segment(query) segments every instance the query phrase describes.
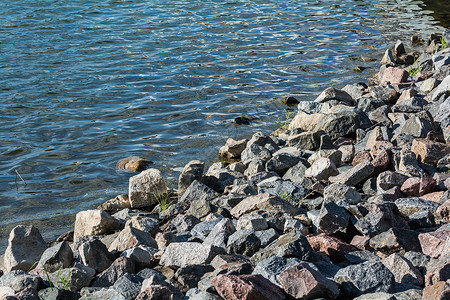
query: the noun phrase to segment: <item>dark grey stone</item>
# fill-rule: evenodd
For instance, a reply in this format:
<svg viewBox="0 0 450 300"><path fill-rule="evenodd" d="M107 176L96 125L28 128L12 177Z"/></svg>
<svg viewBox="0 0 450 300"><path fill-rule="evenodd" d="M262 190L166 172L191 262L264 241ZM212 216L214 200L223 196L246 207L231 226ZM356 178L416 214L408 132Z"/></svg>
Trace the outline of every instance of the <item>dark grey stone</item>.
<svg viewBox="0 0 450 300"><path fill-rule="evenodd" d="M356 129L360 127L360 117L357 113L350 111L347 111L338 113L328 114L321 118L316 126L315 130L323 130L327 134L334 140L340 137L346 136L355 133Z"/></svg>
<svg viewBox="0 0 450 300"><path fill-rule="evenodd" d="M181 291L186 291L197 286L197 285L200 280L206 273L214 271L214 268L210 265L203 265L195 264L191 265L183 266L178 269L174 275L174 279L175 279L182 285Z"/></svg>
<svg viewBox="0 0 450 300"><path fill-rule="evenodd" d="M400 198L395 201L395 204L400 212L408 216L410 216L418 212L423 211L428 211L432 213L436 213L435 212L439 206L439 203L436 203L432 201L425 200L421 198L417 197L411 197L407 198Z"/></svg>
<svg viewBox="0 0 450 300"><path fill-rule="evenodd" d="M227 244L227 242L229 238L236 230L235 226L231 220L227 218L223 218L213 227L210 233L205 239L202 244L207 244L225 248Z"/></svg>
<svg viewBox="0 0 450 300"><path fill-rule="evenodd" d="M380 261L380 258L376 255L370 251L366 250L363 250L359 251L354 251L344 255L344 256L349 263L354 264L358 264L363 263L369 261Z"/></svg>
<svg viewBox="0 0 450 300"><path fill-rule="evenodd" d="M111 286L121 277L127 273L131 274L135 273L135 267L132 260L128 258L124 257L120 257L114 261L106 270L99 274L91 286L96 287L107 287Z"/></svg>
<svg viewBox="0 0 450 300"><path fill-rule="evenodd" d="M22 290L27 289L32 289L37 290L42 283L42 279L37 276L28 274L22 270L14 270L10 272L3 275L0 279L0 286L12 288L16 293Z"/></svg>
<svg viewBox="0 0 450 300"><path fill-rule="evenodd" d="M38 264L38 268L44 268L48 272L54 272L60 268L64 268L68 267L72 263L73 257L73 252L68 243L64 241L57 244L45 250L40 259Z"/></svg>
<svg viewBox="0 0 450 300"><path fill-rule="evenodd" d="M304 188L301 184L289 181L280 180L258 185L258 194L267 193L278 196L287 201L292 205L297 206L301 200L305 197L308 192L308 190Z"/></svg>
<svg viewBox="0 0 450 300"><path fill-rule="evenodd" d="M62 289L54 288L45 288L47 289L43 289L38 292L39 298L39 299L44 300L76 300L80 298L80 295L77 293Z"/></svg>
<svg viewBox="0 0 450 300"><path fill-rule="evenodd" d="M350 216L348 212L342 207L331 201L324 201L320 210L318 221L318 231L326 233L335 233L341 231L345 231L345 230L349 223Z"/></svg>
<svg viewBox="0 0 450 300"><path fill-rule="evenodd" d="M191 233L193 237L197 237L203 240L207 237L213 228L220 222L222 218L216 218L216 219L209 221L204 221L197 224L192 228Z"/></svg>
<svg viewBox="0 0 450 300"><path fill-rule="evenodd" d="M298 163L301 159L300 155L300 151L295 148L291 147L285 147L274 153L272 157L267 161L266 165L266 169L268 172L273 171L282 176L290 168Z"/></svg>
<svg viewBox="0 0 450 300"><path fill-rule="evenodd" d="M216 192L211 188L207 186L201 182L197 180L194 180L191 184L186 190L182 197L180 198L179 202L182 203L188 202L189 203L195 200L199 200L202 199L206 200L210 200L216 197Z"/></svg>
<svg viewBox="0 0 450 300"><path fill-rule="evenodd" d="M122 276L114 283L113 288L115 290L125 297L127 300L131 300L135 298L139 293L141 289L144 278L138 275L134 274L125 274Z"/></svg>
<svg viewBox="0 0 450 300"><path fill-rule="evenodd" d="M425 210L426 211L420 211L413 214L409 216L409 224L411 229L427 228L435 226L435 219L433 214L429 211Z"/></svg>
<svg viewBox="0 0 450 300"><path fill-rule="evenodd" d="M385 292L389 293L393 291L395 279L393 274L380 262L376 261L370 261L355 265L351 265L340 270L336 274L334 278L337 283L341 284L341 289L345 292L346 296L354 297L362 294L378 292Z"/></svg>
<svg viewBox="0 0 450 300"><path fill-rule="evenodd" d="M390 228L390 229L375 236L371 238L369 242L370 246L374 249L382 252L388 255L394 253L401 251L421 251L421 246L418 237L419 232L416 231L398 228Z"/></svg>
<svg viewBox="0 0 450 300"><path fill-rule="evenodd" d="M180 175L178 181L178 197L181 198L186 190L192 183L195 179L196 180L200 181L203 174L205 163L197 160L193 160L188 163L183 169L183 170Z"/></svg>
<svg viewBox="0 0 450 300"><path fill-rule="evenodd" d="M255 234L260 241L261 243L260 247L263 248L264 248L279 237L279 234L272 228L269 229L260 231L255 231Z"/></svg>
<svg viewBox="0 0 450 300"><path fill-rule="evenodd" d="M302 262L302 260L295 258L289 258L274 256L270 257L257 263L252 273L253 274L260 274L271 281L273 283L280 286L279 282L277 281L276 276L278 275L288 267Z"/></svg>
<svg viewBox="0 0 450 300"><path fill-rule="evenodd" d="M261 242L255 234L255 231L247 229L239 230L233 233L228 239L227 246L227 250L229 253L242 254L250 257L260 249Z"/></svg>
<svg viewBox="0 0 450 300"><path fill-rule="evenodd" d="M83 243L78 247L78 251L83 264L89 267L94 269L98 273L102 272L108 268L111 265L115 258L113 254L109 252L106 246L101 241L97 239L92 239L94 240L89 240ZM57 270L55 268L52 272Z"/></svg>

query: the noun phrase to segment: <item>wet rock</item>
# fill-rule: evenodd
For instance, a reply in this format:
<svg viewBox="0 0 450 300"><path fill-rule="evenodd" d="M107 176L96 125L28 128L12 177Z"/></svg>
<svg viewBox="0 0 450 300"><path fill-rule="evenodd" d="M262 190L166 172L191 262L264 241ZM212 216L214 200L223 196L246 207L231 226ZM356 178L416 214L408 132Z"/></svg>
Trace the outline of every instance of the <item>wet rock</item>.
<svg viewBox="0 0 450 300"><path fill-rule="evenodd" d="M8 244L4 256L4 268L7 273L13 270L22 270L27 271L37 262L48 246L43 239L38 229L32 225L30 226L18 225L11 230L8 240Z"/></svg>
<svg viewBox="0 0 450 300"><path fill-rule="evenodd" d="M346 260L345 255L349 253L357 250L355 247L329 235L324 234L320 234L316 236L309 236L307 239L314 251L323 253L329 257L332 262L336 263L341 262Z"/></svg>
<svg viewBox="0 0 450 300"><path fill-rule="evenodd" d="M363 294L375 292L392 292L393 290L395 279L393 274L381 262L373 261L369 261L356 265L352 265L344 268L338 271L334 278L337 283L341 284L341 287L348 296L357 296Z"/></svg>
<svg viewBox="0 0 450 300"><path fill-rule="evenodd" d="M308 168L305 172L305 177L309 177L319 181L322 180L326 180L331 176L337 175L339 173L338 172L334 163L328 158L320 158L313 163L310 168Z"/></svg>
<svg viewBox="0 0 450 300"><path fill-rule="evenodd" d="M260 240L256 236L254 231L249 229L242 229L244 230L239 230L235 232L228 238L227 247L227 252L232 253L245 255L249 257L258 251L261 244Z"/></svg>
<svg viewBox="0 0 450 300"><path fill-rule="evenodd" d="M295 257L300 259L306 261L314 262L317 258L315 253L311 247L305 236L300 233L296 232L290 232L283 235L263 249L260 250L251 257L252 262L257 263L268 258L273 256L286 257Z"/></svg>
<svg viewBox="0 0 450 300"><path fill-rule="evenodd" d="M428 286L424 288L423 293L422 299L438 300L442 300L449 299L450 297L450 280L446 280L448 281L440 281L432 285Z"/></svg>
<svg viewBox="0 0 450 300"><path fill-rule="evenodd" d="M140 245L145 245L150 247L157 248L158 246L156 242L153 238L150 233L140 230L130 226L126 226L119 234L110 246L108 250L112 252L113 251L117 251L121 252L127 249Z"/></svg>
<svg viewBox="0 0 450 300"><path fill-rule="evenodd" d="M450 228L446 228L430 232L420 233L418 236L421 246L422 252L427 255L433 258L438 258L443 252L445 248L447 240L450 240Z"/></svg>
<svg viewBox="0 0 450 300"><path fill-rule="evenodd" d="M130 204L132 208L138 208L147 207L156 204L158 195L164 195L168 193L167 187L165 182L160 171L156 169L149 169L144 171L139 174L134 176L129 179L129 198Z"/></svg>
<svg viewBox="0 0 450 300"><path fill-rule="evenodd" d="M355 105L355 101L353 99L347 92L331 87L330 87L326 89L314 100L314 102L319 103L323 103L332 100L336 100L340 102L342 102L348 105L353 106Z"/></svg>
<svg viewBox="0 0 450 300"><path fill-rule="evenodd" d="M348 226L350 217L349 213L342 207L331 201L326 202L324 201L322 205L318 219L318 223L317 228L319 232L326 233L335 233L340 231L344 231L347 226Z"/></svg>
<svg viewBox="0 0 450 300"><path fill-rule="evenodd" d="M131 208L131 206L128 198L128 194L121 194L123 195L119 195L112 199L108 200L96 208L99 210L103 210L107 212L109 214L113 214L123 209L127 208Z"/></svg>
<svg viewBox="0 0 450 300"><path fill-rule="evenodd" d="M424 279L422 275L412 264L412 263L402 256L398 254L394 253L382 260L382 263L391 271L395 278L395 281L399 283L416 285L417 286L422 286Z"/></svg>
<svg viewBox="0 0 450 300"><path fill-rule="evenodd" d="M118 257L108 268L98 275L92 285L94 287L108 287L113 285L119 278L128 273L131 274L135 273L135 267L131 259L124 257Z"/></svg>
<svg viewBox="0 0 450 300"><path fill-rule="evenodd" d="M130 172L139 172L144 170L148 165L152 164L152 162L141 158L136 156L131 156L133 157L129 157L119 160L116 166L117 170L124 170Z"/></svg>
<svg viewBox="0 0 450 300"><path fill-rule="evenodd" d="M42 282L41 278L37 276L28 274L22 270L13 270L0 277L0 287L6 287L11 288L15 293L19 292L25 289L30 289L37 290Z"/></svg>
<svg viewBox="0 0 450 300"><path fill-rule="evenodd" d="M178 185L178 198L181 199L185 192L188 188L195 180L200 181L203 174L204 168L205 163L198 160L192 160L184 167L180 175L179 174Z"/></svg>
<svg viewBox="0 0 450 300"><path fill-rule="evenodd" d="M418 237L418 232L410 230L397 228L392 228L384 232L379 234L371 238L370 242L370 246L374 249L382 252L386 254L390 254L398 252L404 253L407 251L421 251L421 246Z"/></svg>
<svg viewBox="0 0 450 300"><path fill-rule="evenodd" d="M181 203L189 203L195 200L204 200L208 201L213 199L216 197L217 193L211 188L207 186L201 182L197 180L194 180L186 190L183 194L179 201Z"/></svg>
<svg viewBox="0 0 450 300"><path fill-rule="evenodd" d="M231 138L228 138L224 146L219 149L219 158L224 159L235 159L240 158L242 151L246 148L248 141L247 139L243 139L237 141Z"/></svg>
<svg viewBox="0 0 450 300"><path fill-rule="evenodd" d="M266 210L281 211L291 215L295 214L297 210L293 205L277 196L274 196L267 193L257 195L248 197L243 200L230 211L231 215L237 219L241 216L252 211L259 210Z"/></svg>
<svg viewBox="0 0 450 300"><path fill-rule="evenodd" d="M374 171L374 166L367 160L362 162L348 170L336 176L330 178L330 182L335 183L343 184L351 187L363 182L373 175Z"/></svg>
<svg viewBox="0 0 450 300"><path fill-rule="evenodd" d="M310 267L307 263L302 262L287 268L276 277L282 287L286 292L288 294L296 299L315 299L321 297L328 299L336 299L340 292L337 284L325 277L319 272Z"/></svg>
<svg viewBox="0 0 450 300"><path fill-rule="evenodd" d="M83 264L93 269L98 273L102 272L110 266L114 260L114 256L108 251L106 247L101 241L97 239L92 239L94 240L89 240L81 244L78 248L79 255ZM52 272L57 270L55 268Z"/></svg>
<svg viewBox="0 0 450 300"><path fill-rule="evenodd" d="M205 239L203 243L205 245L211 245L225 248L227 244L229 238L235 231L236 233L236 228L231 220L227 218L224 218L218 222L212 229L210 233Z"/></svg>
<svg viewBox="0 0 450 300"><path fill-rule="evenodd" d="M163 254L160 261L160 265L172 267L179 267L187 265L196 264L206 264L210 263L215 256L219 254L224 254L225 250L219 247L211 245L204 245L200 243L194 242L180 242L178 243L172 243L168 245Z"/></svg>
<svg viewBox="0 0 450 300"><path fill-rule="evenodd" d="M269 300L286 299L285 295L282 289L269 281L269 280L258 274L253 275L219 275L211 281L220 296L225 299L249 299Z"/></svg>
<svg viewBox="0 0 450 300"><path fill-rule="evenodd" d="M414 139L412 143L411 150L417 157L418 162L431 164L435 166L437 165L438 161L448 154L450 153L450 147L443 143L436 142L426 139Z"/></svg>

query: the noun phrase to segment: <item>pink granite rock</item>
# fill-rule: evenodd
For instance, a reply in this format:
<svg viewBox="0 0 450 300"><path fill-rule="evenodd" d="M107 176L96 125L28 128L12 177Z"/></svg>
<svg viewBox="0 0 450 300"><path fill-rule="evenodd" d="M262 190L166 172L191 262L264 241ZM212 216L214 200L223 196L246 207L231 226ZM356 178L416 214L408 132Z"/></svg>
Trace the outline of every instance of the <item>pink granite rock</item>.
<svg viewBox="0 0 450 300"><path fill-rule="evenodd" d="M390 67L388 67L384 72L382 77L381 82L382 85L391 84L396 84L406 82L409 75L407 71L402 68Z"/></svg>
<svg viewBox="0 0 450 300"><path fill-rule="evenodd" d="M422 249L422 252L428 255L433 258L438 258L442 253L444 249L444 246L447 240L450 239L450 229L443 229L434 231L430 232L422 233L418 236Z"/></svg>
<svg viewBox="0 0 450 300"><path fill-rule="evenodd" d="M425 300L446 300L450 299L450 280L446 280L448 281L440 281L432 285L425 287L423 291L422 299Z"/></svg>
<svg viewBox="0 0 450 300"><path fill-rule="evenodd" d="M307 237L308 241L312 247L314 251L323 253L330 257L331 261L336 263L344 261L345 259L344 255L350 252L358 250L357 248L338 239L323 233L321 234Z"/></svg>

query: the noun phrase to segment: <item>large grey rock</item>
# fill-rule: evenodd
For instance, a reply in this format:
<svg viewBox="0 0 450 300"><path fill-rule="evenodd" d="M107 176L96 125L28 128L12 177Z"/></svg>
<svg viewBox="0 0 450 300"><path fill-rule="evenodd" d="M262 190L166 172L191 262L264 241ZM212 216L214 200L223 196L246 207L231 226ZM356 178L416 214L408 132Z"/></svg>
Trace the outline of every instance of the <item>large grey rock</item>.
<svg viewBox="0 0 450 300"><path fill-rule="evenodd" d="M156 242L150 233L140 230L130 226L126 226L119 234L111 244L108 249L110 251L117 251L121 252L127 249L140 245L145 245L150 247L157 248L158 246Z"/></svg>
<svg viewBox="0 0 450 300"><path fill-rule="evenodd" d="M302 159L295 165L290 168L289 168L283 176L283 180L289 180L293 182L300 183L301 183L305 173L306 169L310 167L310 165L306 160Z"/></svg>
<svg viewBox="0 0 450 300"><path fill-rule="evenodd" d="M81 244L78 248L79 255L83 264L95 270L99 273L102 272L110 266L114 260L114 255L111 254L106 247L101 241L97 239L93 239L85 242Z"/></svg>
<svg viewBox="0 0 450 300"><path fill-rule="evenodd" d="M76 214L76 218L74 226L74 241L81 237L85 236L96 235L101 235L111 233L123 226L121 222L117 219L111 216L104 211L100 210L85 210L87 211L82 211Z"/></svg>
<svg viewBox="0 0 450 300"><path fill-rule="evenodd" d="M339 174L339 175L330 178L330 182L335 183L343 184L349 186L355 186L365 181L369 178L374 174L374 167L369 160L365 160L348 170Z"/></svg>
<svg viewBox="0 0 450 300"><path fill-rule="evenodd" d="M393 273L396 282L406 284L410 284L418 286L422 286L424 280L423 276L418 269L415 268L412 263L402 256L398 254L394 253L387 257L382 260L382 263Z"/></svg>
<svg viewBox="0 0 450 300"><path fill-rule="evenodd" d="M369 243L372 248L376 250L380 251L386 254L390 254L400 252L404 253L408 251L421 251L421 246L418 237L419 232L406 229L398 228L390 228L390 229L375 236L371 238Z"/></svg>
<svg viewBox="0 0 450 300"><path fill-rule="evenodd" d="M94 287L107 287L111 286L121 277L126 274L131 274L135 273L135 267L133 262L131 259L121 256L114 261L108 268L98 275L92 285Z"/></svg>
<svg viewBox="0 0 450 300"><path fill-rule="evenodd" d="M215 256L219 254L225 254L226 252L224 248L219 247L211 245L204 245L200 243L194 242L183 242L179 243L172 243L168 245L163 254L159 263L164 266L175 267L179 267L192 264L206 264L210 263Z"/></svg>
<svg viewBox="0 0 450 300"><path fill-rule="evenodd" d="M200 181L203 174L204 168L204 163L198 160L191 160L183 169L183 170L180 175L178 181L178 197L181 198L186 190L192 183L195 179L196 180Z"/></svg>
<svg viewBox="0 0 450 300"><path fill-rule="evenodd" d="M4 268L7 273L13 270L21 270L28 271L40 258L48 246L43 239L38 229L33 226L18 225L11 230L8 240L8 245L5 252L4 259Z"/></svg>
<svg viewBox="0 0 450 300"><path fill-rule="evenodd" d="M177 280L182 286L181 291L185 291L191 288L197 287L199 281L206 273L214 271L214 269L211 265L195 264L193 265L189 265L181 267L177 270L173 277L173 278Z"/></svg>
<svg viewBox="0 0 450 300"><path fill-rule="evenodd" d="M450 51L449 49L445 49L435 53L432 57L434 69L438 71L439 70L445 65L449 65L450 63Z"/></svg>
<svg viewBox="0 0 450 300"><path fill-rule="evenodd" d="M260 274L271 281L273 283L279 286L280 285L276 277L278 275L288 267L302 262L299 258L288 258L276 256L273 256L268 258L257 263L252 273L253 274Z"/></svg>
<svg viewBox="0 0 450 300"><path fill-rule="evenodd" d="M44 268L48 272L53 272L61 268L67 268L72 263L73 257L73 252L68 243L63 241L45 250L40 259L37 268Z"/></svg>
<svg viewBox="0 0 450 300"><path fill-rule="evenodd" d="M289 136L288 138L288 142L287 142L289 146L294 147L301 150L315 150L319 148L320 144L320 137L325 134L325 132L321 130L315 130L313 131L308 131L295 134Z"/></svg>
<svg viewBox="0 0 450 300"><path fill-rule="evenodd" d="M373 261L369 261L363 263L346 267L338 271L334 278L335 281L340 284L348 296L354 297L363 294L375 292L392 292L393 290L395 279L393 274L381 262Z"/></svg>
<svg viewBox="0 0 450 300"><path fill-rule="evenodd" d="M202 182L216 191L222 194L226 186L232 185L235 180L243 177L243 174L235 171L232 171L223 167L221 163L216 163L211 166L203 176Z"/></svg>
<svg viewBox="0 0 450 300"><path fill-rule="evenodd" d="M190 232L193 237L195 237L199 238L203 240L209 235L212 230L216 225L216 224L220 222L222 218L217 218L215 219L201 222L195 225Z"/></svg>
<svg viewBox="0 0 450 300"><path fill-rule="evenodd" d="M323 194L325 202L331 201L335 202L338 206L344 206L356 204L361 201L361 195L353 188L343 184L334 183L328 186L324 189L324 194Z"/></svg>
<svg viewBox="0 0 450 300"><path fill-rule="evenodd" d="M301 184L289 181L281 180L269 182L263 182L258 185L258 193L260 194L264 193L268 193L272 195L276 195L287 201L294 206L298 206L299 202L308 194L308 190L301 185Z"/></svg>
<svg viewBox="0 0 450 300"><path fill-rule="evenodd" d="M351 106L355 105L355 101L353 99L346 91L337 89L332 87L328 87L330 88L325 89L313 102L320 103L326 102L332 100L336 100L344 103Z"/></svg>
<svg viewBox="0 0 450 300"><path fill-rule="evenodd" d="M280 211L284 212L291 215L295 214L298 210L293 205L277 196L271 195L267 193L257 195L248 197L244 199L230 211L231 215L236 218L238 218L243 215L250 212L257 210Z"/></svg>
<svg viewBox="0 0 450 300"><path fill-rule="evenodd" d="M317 257L311 246L306 238L303 234L293 231L279 237L279 238L270 244L265 248L260 250L254 254L251 258L253 263L257 263L273 256L286 257L293 257L301 259L301 260L313 262L316 261Z"/></svg>
<svg viewBox="0 0 450 300"><path fill-rule="evenodd" d="M409 177L396 172L390 171L385 171L381 173L380 173L377 178L377 189L378 193L382 193L396 186L401 187L408 178Z"/></svg>
<svg viewBox="0 0 450 300"><path fill-rule="evenodd" d="M48 274L51 282L58 288L63 289L67 289L71 291L78 291L85 287L89 285L95 274L95 270L87 266L77 263L70 267L56 271L52 273Z"/></svg>
<svg viewBox="0 0 450 300"><path fill-rule="evenodd" d="M436 203L432 201L425 200L421 198L417 197L411 197L407 198L400 198L395 201L395 203L398 208L400 212L408 216L410 216L414 214L415 213L422 211L428 211L432 213L435 213L437 208L439 207L439 203Z"/></svg>
<svg viewBox="0 0 450 300"><path fill-rule="evenodd" d="M254 230L248 229L241 229L243 230L238 230L231 235L228 239L227 246L227 251L230 253L238 254L242 254L249 257L259 250L261 242L255 234Z"/></svg>
<svg viewBox="0 0 450 300"><path fill-rule="evenodd" d="M301 154L299 150L293 147L286 147L279 150L273 154L272 158L269 159L266 164L266 169L268 172L273 171L277 173L282 176L289 168L295 165L299 162L301 158Z"/></svg>
<svg viewBox="0 0 450 300"><path fill-rule="evenodd" d="M157 199L160 195L164 195L168 192L166 184L164 179L161 173L158 169L149 169L144 171L139 174L134 176L129 179L129 198L130 204L132 208L138 208L147 207L153 205L157 203Z"/></svg>
<svg viewBox="0 0 450 300"><path fill-rule="evenodd" d="M42 282L41 278L37 276L28 274L21 270L14 270L10 272L3 275L0 279L0 287L8 287L12 289L16 293L25 289L32 289L37 290Z"/></svg>
<svg viewBox="0 0 450 300"><path fill-rule="evenodd" d="M133 247L122 252L121 256L127 257L127 258L131 259L134 264L138 270L154 266L156 263L155 255L159 250L155 248L150 247L143 245L138 245L140 246Z"/></svg>
<svg viewBox="0 0 450 300"><path fill-rule="evenodd" d="M194 180L189 187L188 187L179 201L181 203L189 203L195 200L207 200L207 201L211 200L215 198L217 194L214 190L201 182L197 180Z"/></svg>
<svg viewBox="0 0 450 300"><path fill-rule="evenodd" d="M203 242L204 245L211 245L225 248L227 244L228 239L236 230L235 226L231 220L227 218L223 218L213 227L210 233L205 239Z"/></svg>
<svg viewBox="0 0 450 300"><path fill-rule="evenodd" d="M82 296L79 300L102 300L106 299L113 300L128 300L122 294L114 289L110 288L110 289L103 288L103 289L93 291L92 293L89 293Z"/></svg>
<svg viewBox="0 0 450 300"><path fill-rule="evenodd" d="M260 241L261 243L261 248L264 248L279 237L279 234L272 228L269 229L260 231L256 231L255 234Z"/></svg>
<svg viewBox="0 0 450 300"><path fill-rule="evenodd" d="M344 232L349 223L350 218L350 214L342 207L331 201L324 201L320 210L320 215L319 213L317 228L319 232L328 233L335 233L340 231Z"/></svg>
<svg viewBox="0 0 450 300"><path fill-rule="evenodd" d="M153 216L149 215L138 215L134 216L130 216L132 217L125 223L125 227L129 226L138 229L142 231L148 232L154 235L159 231L159 220Z"/></svg>
<svg viewBox="0 0 450 300"><path fill-rule="evenodd" d="M357 113L350 111L346 111L344 112L335 113L331 114L327 114L322 118L321 118L316 126L315 130L323 130L327 134L334 140L347 135L354 134L360 125L360 117Z"/></svg>
<svg viewBox="0 0 450 300"><path fill-rule="evenodd" d="M135 299L135 298L140 292L144 278L138 275L134 274L125 274L119 278L113 285L113 289L120 293L125 299L130 300Z"/></svg>
<svg viewBox="0 0 450 300"><path fill-rule="evenodd" d="M336 165L328 158L323 157L325 158L320 158L315 161L305 172L305 177L309 177L314 179L318 181L322 180L326 180L330 177L339 174L337 170Z"/></svg>

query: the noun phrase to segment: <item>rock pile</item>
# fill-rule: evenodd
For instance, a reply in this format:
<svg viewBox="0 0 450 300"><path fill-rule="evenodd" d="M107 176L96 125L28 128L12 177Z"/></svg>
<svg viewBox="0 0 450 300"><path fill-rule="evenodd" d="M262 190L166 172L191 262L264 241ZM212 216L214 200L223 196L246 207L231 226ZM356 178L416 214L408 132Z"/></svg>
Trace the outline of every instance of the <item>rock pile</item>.
<svg viewBox="0 0 450 300"><path fill-rule="evenodd" d="M387 51L376 80L380 83L369 87L363 84L348 85L341 89L327 88L315 101L298 103L298 112L286 131L278 131L274 136L256 132L249 140L228 140L220 150L220 157L233 163L214 163L206 171L204 162L195 160L186 165L179 178L178 195L171 193L158 169L148 169L130 178L129 193L110 200L95 210L84 211L77 214L73 233L64 236L49 248L35 227L18 226L11 231L8 247L4 256L4 274L0 278L0 299L9 299L314 299L449 299L450 287L450 49L440 49L433 40L430 45L435 54L425 52L414 61L414 54L406 54L402 43Z"/></svg>

